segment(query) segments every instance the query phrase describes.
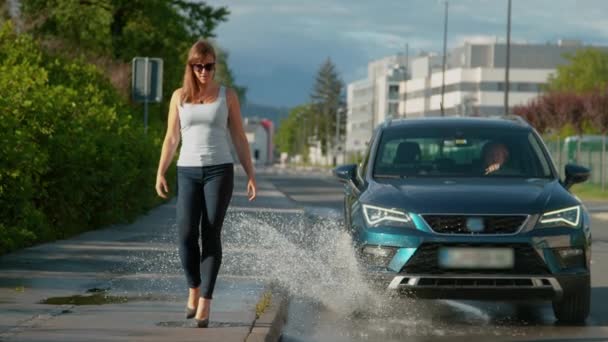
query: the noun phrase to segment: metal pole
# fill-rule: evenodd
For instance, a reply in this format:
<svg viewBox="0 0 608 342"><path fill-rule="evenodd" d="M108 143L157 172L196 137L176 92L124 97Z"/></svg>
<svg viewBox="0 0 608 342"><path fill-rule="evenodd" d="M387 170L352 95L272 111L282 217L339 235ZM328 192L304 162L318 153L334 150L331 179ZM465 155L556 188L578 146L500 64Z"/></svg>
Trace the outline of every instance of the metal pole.
<svg viewBox="0 0 608 342"><path fill-rule="evenodd" d="M505 78L504 102L504 109L505 115L509 115L509 98L510 84L509 80L510 60L510 47L511 25L511 0L508 0L508 7L507 30L506 54Z"/></svg>
<svg viewBox="0 0 608 342"><path fill-rule="evenodd" d="M150 94L149 77L149 58L147 57L145 58L144 77L144 94L145 92L144 101L144 130L145 134L147 134L148 126L148 98Z"/></svg>
<svg viewBox="0 0 608 342"><path fill-rule="evenodd" d="M605 164L606 142L606 136L605 132L602 136L602 147L600 161L600 167L601 187L603 193L605 190L605 169L604 171Z"/></svg>
<svg viewBox="0 0 608 342"><path fill-rule="evenodd" d="M339 107L336 113L335 137L334 152L334 157L336 161L336 165L337 163L338 147L340 143L339 139L340 135L339 128L340 130L340 124L341 112L340 114L341 109Z"/></svg>
<svg viewBox="0 0 608 342"><path fill-rule="evenodd" d="M445 4L445 8L444 29L443 52L442 78L441 95L440 107L441 111L441 116L445 116L444 109L444 104L445 82L445 75L447 55L446 51L447 49L447 36L448 14L448 3L446 0Z"/></svg>
<svg viewBox="0 0 608 342"><path fill-rule="evenodd" d="M376 74L375 70L373 70L372 79L372 89L371 110L371 127L370 138L370 140L372 135L373 137L375 122L375 116L376 96Z"/></svg>
<svg viewBox="0 0 608 342"><path fill-rule="evenodd" d="M409 71L410 73L409 64L409 45L410 44L406 43L406 72L404 86L405 84L403 104L404 103L403 117L407 117L407 82L409 78Z"/></svg>

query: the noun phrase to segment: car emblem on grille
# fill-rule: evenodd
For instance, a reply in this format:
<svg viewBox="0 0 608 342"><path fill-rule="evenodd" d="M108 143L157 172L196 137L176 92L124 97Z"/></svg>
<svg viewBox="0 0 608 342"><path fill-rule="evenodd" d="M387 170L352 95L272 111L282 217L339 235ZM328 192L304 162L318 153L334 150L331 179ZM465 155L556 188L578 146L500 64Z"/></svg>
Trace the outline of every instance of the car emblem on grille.
<svg viewBox="0 0 608 342"><path fill-rule="evenodd" d="M477 233L482 232L485 228L484 222L482 218L476 217L468 217L466 221L466 227L470 232Z"/></svg>

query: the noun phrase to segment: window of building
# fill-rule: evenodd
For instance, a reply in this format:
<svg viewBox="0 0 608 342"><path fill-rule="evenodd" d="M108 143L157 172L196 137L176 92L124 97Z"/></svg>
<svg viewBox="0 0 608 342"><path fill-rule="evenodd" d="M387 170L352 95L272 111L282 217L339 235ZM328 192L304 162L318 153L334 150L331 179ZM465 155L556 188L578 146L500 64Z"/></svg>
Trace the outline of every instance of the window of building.
<svg viewBox="0 0 608 342"><path fill-rule="evenodd" d="M389 85L389 89L388 94L389 99L399 100L399 85Z"/></svg>
<svg viewBox="0 0 608 342"><path fill-rule="evenodd" d="M398 113L398 103L389 103L388 110L388 114L393 117L396 117Z"/></svg>

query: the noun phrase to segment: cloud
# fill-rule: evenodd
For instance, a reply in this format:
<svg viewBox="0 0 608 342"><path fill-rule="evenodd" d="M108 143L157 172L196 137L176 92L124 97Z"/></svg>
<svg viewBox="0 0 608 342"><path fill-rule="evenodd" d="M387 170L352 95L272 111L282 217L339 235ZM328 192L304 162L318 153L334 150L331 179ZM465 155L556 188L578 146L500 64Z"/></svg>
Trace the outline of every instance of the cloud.
<svg viewBox="0 0 608 342"><path fill-rule="evenodd" d="M364 76L370 60L404 52L405 44L409 44L410 54L415 55L422 50L441 52L443 36L443 0L387 0L379 1L357 0L308 0L304 2L296 0L206 0L211 6L227 6L231 12L227 22L221 23L216 31L219 45L230 52L230 62L238 82L247 82L252 99L258 95L265 100L269 99L268 94L282 94L273 101L288 105L302 103L308 96L310 85L319 65L327 56L333 60L345 81L351 81ZM608 10L608 0L548 0L512 1L512 41L536 43L555 42L561 38L581 39L586 43L608 43L608 20L604 17ZM448 48L452 48L467 42L478 43L492 41L504 41L506 36L507 0L449 0ZM288 82L290 92L282 91Z"/></svg>

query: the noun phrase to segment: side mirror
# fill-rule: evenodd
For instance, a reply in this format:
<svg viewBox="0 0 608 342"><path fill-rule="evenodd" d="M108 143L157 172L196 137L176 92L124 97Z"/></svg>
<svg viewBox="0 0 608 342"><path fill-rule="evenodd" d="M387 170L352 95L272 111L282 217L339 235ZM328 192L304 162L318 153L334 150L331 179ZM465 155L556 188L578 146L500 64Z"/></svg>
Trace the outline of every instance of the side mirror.
<svg viewBox="0 0 608 342"><path fill-rule="evenodd" d="M564 187L569 188L574 184L585 182L590 176L590 169L578 165L572 164L567 164L565 167L565 174Z"/></svg>
<svg viewBox="0 0 608 342"><path fill-rule="evenodd" d="M347 164L349 165L345 165L337 167L333 170L333 172L334 176L338 178L341 182L348 182L353 181L354 183L357 166L356 164Z"/></svg>

